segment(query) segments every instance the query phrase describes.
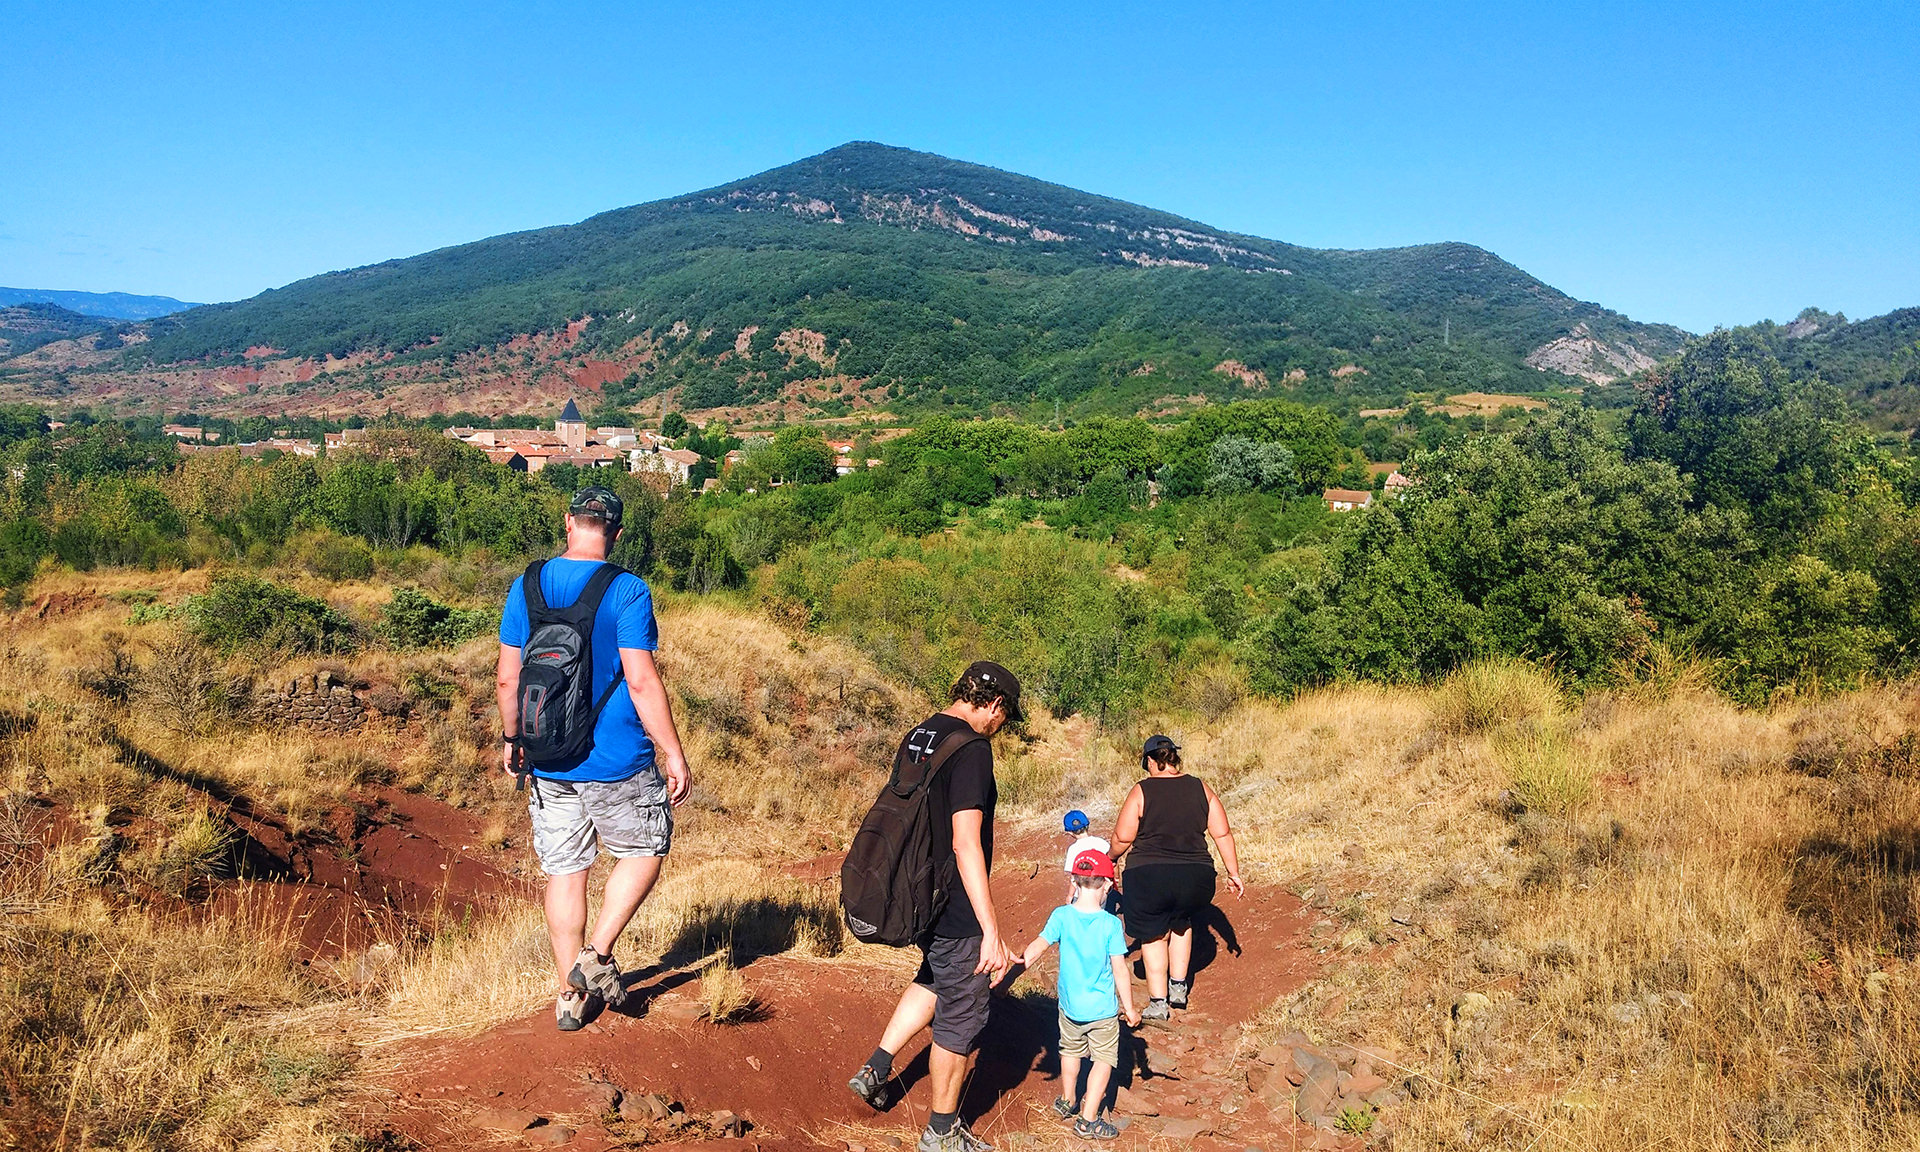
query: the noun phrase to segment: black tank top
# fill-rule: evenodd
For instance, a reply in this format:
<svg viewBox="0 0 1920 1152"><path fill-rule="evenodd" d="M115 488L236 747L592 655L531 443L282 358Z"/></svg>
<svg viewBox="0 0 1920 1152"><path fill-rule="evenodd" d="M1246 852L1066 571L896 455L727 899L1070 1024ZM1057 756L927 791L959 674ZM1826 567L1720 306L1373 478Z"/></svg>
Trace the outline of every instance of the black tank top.
<svg viewBox="0 0 1920 1152"><path fill-rule="evenodd" d="M1152 863L1186 863L1212 864L1206 843L1209 806L1205 785L1197 777L1182 774L1176 776L1148 777L1140 781L1143 798L1143 809L1134 845L1128 854L1129 866Z"/></svg>

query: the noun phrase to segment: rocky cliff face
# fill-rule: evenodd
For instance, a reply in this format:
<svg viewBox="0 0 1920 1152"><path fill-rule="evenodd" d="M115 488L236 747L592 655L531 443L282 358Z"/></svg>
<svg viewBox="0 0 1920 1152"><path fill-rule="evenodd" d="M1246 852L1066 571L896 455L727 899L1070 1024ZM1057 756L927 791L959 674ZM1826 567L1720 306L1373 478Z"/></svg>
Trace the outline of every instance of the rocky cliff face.
<svg viewBox="0 0 1920 1152"><path fill-rule="evenodd" d="M1611 383L1655 366L1656 360L1625 339L1606 343L1594 335L1584 322L1576 325L1570 334L1542 345L1527 356L1526 364L1542 371L1553 371L1584 379L1597 384Z"/></svg>

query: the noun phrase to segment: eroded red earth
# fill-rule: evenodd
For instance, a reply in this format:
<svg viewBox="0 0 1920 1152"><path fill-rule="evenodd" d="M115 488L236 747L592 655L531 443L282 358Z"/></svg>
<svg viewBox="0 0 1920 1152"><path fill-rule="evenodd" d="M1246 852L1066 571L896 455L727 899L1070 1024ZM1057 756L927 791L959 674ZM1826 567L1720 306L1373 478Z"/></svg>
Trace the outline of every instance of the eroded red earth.
<svg viewBox="0 0 1920 1152"><path fill-rule="evenodd" d="M875 1113L848 1093L845 1082L871 1051L908 976L902 971L845 957L831 961L769 956L741 969L763 1011L748 1023L719 1027L696 1018L694 972L643 972L628 1007L603 1014L579 1034L557 1033L548 1007L468 1039L424 1038L385 1053L388 1072L378 1077L362 1104L361 1123L429 1148L461 1148L554 1138L573 1128L567 1147L588 1151L626 1146L628 1129L606 1115L607 1083L631 1094L661 1093L695 1114L727 1109L751 1120L746 1137L706 1144L758 1149L857 1146L876 1152L912 1145L927 1118L925 1035L897 1058L907 1097L886 1113ZM1330 1147L1328 1137L1296 1124L1283 1103L1276 1114L1247 1084L1265 1075L1241 1040L1241 1024L1313 975L1313 955L1304 945L1307 911L1290 893L1270 888L1223 900L1221 917L1197 946L1194 1003L1171 1027L1144 1027L1129 1036L1118 1081L1150 1116L1130 1115L1119 1145L1139 1148L1159 1136L1204 1149ZM1016 1132L1068 1135L1047 1107L1059 1091L1051 959L997 1001L962 1111L977 1132L1003 1147ZM992 876L996 902L1015 948L1029 940L1064 894L1055 848L1045 836L1027 836L1010 845ZM539 1115L549 1122L516 1137L487 1124L503 1111ZM826 858L792 869L797 875L830 874L835 860Z"/></svg>

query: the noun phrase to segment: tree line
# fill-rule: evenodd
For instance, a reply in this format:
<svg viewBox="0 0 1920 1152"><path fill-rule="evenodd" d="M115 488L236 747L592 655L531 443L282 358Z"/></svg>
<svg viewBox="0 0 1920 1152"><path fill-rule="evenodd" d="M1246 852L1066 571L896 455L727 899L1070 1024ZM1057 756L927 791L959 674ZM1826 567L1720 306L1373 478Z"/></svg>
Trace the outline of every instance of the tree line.
<svg viewBox="0 0 1920 1152"><path fill-rule="evenodd" d="M1786 370L1751 334L1722 332L1697 340L1641 380L1629 410L1605 413L1564 404L1475 431L1402 429L1412 487L1357 513L1330 513L1318 496L1324 486L1366 484L1353 428L1322 409L1278 399L1210 406L1167 428L1132 419L1096 419L1057 429L1011 420L932 419L882 446L862 439L846 476L820 431L800 424L744 438L721 425L676 428L713 465L736 446L744 453L715 494L655 493L637 476L599 472L628 498L628 530L615 559L677 590L747 596L796 626L846 634L898 674L934 686L953 660L990 650L1022 659L1055 708L1115 716L1163 699L1192 705L1346 679L1404 681L1435 677L1469 659L1503 654L1543 661L1572 686L1600 686L1673 655L1700 659L1742 701L1909 673L1920 628L1920 484L1908 462L1875 445L1827 383ZM298 565L335 579L375 577L412 549L519 559L556 547L565 489L585 477L515 475L428 427L376 429L364 449L315 460L179 454L144 427L101 422L49 432L42 412L0 411L0 580L17 596L41 565Z"/></svg>

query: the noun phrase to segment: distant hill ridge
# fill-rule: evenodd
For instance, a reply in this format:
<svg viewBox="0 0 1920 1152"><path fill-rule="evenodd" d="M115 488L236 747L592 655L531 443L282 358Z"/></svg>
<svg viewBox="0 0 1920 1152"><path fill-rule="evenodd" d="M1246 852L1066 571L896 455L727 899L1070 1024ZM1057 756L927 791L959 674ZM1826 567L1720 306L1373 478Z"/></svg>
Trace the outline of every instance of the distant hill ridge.
<svg viewBox="0 0 1920 1152"><path fill-rule="evenodd" d="M0 287L0 307L22 304L41 303L53 304L80 315L119 320L147 320L202 306L165 296L134 295L122 292L97 293L93 292Z"/></svg>

